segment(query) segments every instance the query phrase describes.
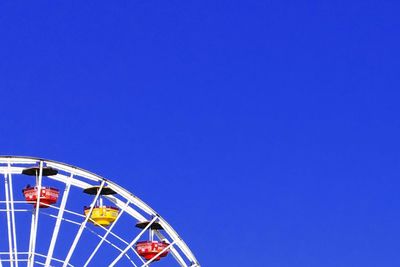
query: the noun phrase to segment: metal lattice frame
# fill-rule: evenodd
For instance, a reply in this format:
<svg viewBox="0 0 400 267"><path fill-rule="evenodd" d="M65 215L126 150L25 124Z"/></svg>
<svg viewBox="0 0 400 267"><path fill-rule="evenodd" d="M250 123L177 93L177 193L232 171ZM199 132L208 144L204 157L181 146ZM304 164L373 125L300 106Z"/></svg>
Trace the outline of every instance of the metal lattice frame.
<svg viewBox="0 0 400 267"><path fill-rule="evenodd" d="M98 256L106 244L117 253L115 258L104 266L117 266L122 259L133 267L145 267L154 262L164 251L168 250L176 266L187 267L200 267L199 263L189 248L172 227L149 206L127 190L113 182L100 176L77 167L55 161L30 157L0 156L0 175L4 175L4 195L0 201L0 218L5 218L6 225L0 227L8 239L8 246L4 245L4 251L0 251L0 267L5 266L17 267L21 265L31 267L38 265L43 266L74 266L73 257L74 253L77 249L83 233L90 233L98 238L97 243L88 255L82 266L86 267L91 265L92 260ZM85 189L93 186L108 187L118 194L102 196L113 205L121 209L115 221L108 228L98 225L89 224L91 213L100 194L100 189L93 198L89 211L86 216L79 212L67 209L68 200L72 199L71 192L72 188ZM60 198L56 204L50 205L47 209L35 208L29 203L15 194L22 188L14 188L13 183L23 170L34 165L39 167L39 173L35 182L39 193L46 180L63 184L65 188L60 188ZM164 232L153 230L157 239L166 241L170 244L151 259L146 261L136 253L134 246L155 221L162 226ZM21 251L21 243L17 236L19 224L18 217L19 213L31 213L29 241L29 251ZM48 231L51 237L47 251L37 251L38 233L42 218L53 218L55 224ZM54 256L57 245L61 246L59 240L63 225L68 223L79 227L74 236L72 244L63 245L66 249L64 255ZM128 217L138 222L149 221L146 227L140 230L138 234L133 235L129 232L122 234L114 231L121 218ZM56 169L60 172L53 176L43 176L43 170L44 166ZM39 207L40 199L38 196L35 207Z"/></svg>

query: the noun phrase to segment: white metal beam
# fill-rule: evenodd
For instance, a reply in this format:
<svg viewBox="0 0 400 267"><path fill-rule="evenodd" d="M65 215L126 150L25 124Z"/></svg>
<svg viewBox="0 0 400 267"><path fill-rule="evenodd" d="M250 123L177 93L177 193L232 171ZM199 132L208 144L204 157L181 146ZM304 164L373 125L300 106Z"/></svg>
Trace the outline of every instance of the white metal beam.
<svg viewBox="0 0 400 267"><path fill-rule="evenodd" d="M82 222L78 222L73 220L62 218L62 222L63 221L76 225L80 226ZM85 225L85 230L87 230L87 231L101 239L102 237L102 236L98 234L98 233L86 226ZM121 252L124 251L112 242L106 239L104 241L113 247L117 250ZM43 214L53 218L57 218L57 216L45 212L41 212L41 214ZM135 264L128 255L125 255L130 262L135 266L136 266ZM126 242L121 239L120 240L124 242L123 243L128 245L129 243ZM52 260L57 260L54 256ZM64 262L65 261L59 260L57 261L62 262ZM68 264L69 266L73 266L69 263ZM36 255L41 255L38 253L36 253ZM1 256L1 252L0 254Z"/></svg>
<svg viewBox="0 0 400 267"><path fill-rule="evenodd" d="M88 221L95 206L96 202L99 197L103 187L104 187L105 183L105 181L104 179L101 183L100 187L90 207L90 209L80 227L77 234L76 235L72 245L71 246L66 258L64 261L63 267L66 267L68 264L76 247L79 240L82 234L87 222Z"/></svg>
<svg viewBox="0 0 400 267"><path fill-rule="evenodd" d="M13 267L14 265L14 256L12 252L12 247L13 243L12 238L11 219L10 211L9 194L8 176L5 172L4 179L5 177L5 189L6 201L7 219L8 240L9 246L9 250L10 266Z"/></svg>
<svg viewBox="0 0 400 267"><path fill-rule="evenodd" d="M37 177L36 186L36 191L37 197L36 204L36 208L34 208L32 215L32 222L33 222L31 231L30 240L30 248L29 252L30 254L28 258L28 266L30 267L34 267L35 259L34 261L36 249L36 238L37 234L40 205L40 200L42 185L43 163L43 161L40 161L39 166L39 176Z"/></svg>
<svg viewBox="0 0 400 267"><path fill-rule="evenodd" d="M13 247L14 245L13 251L14 249L15 266L18 267L18 254L16 230L15 215L14 204L13 189L12 176L10 172L8 173L9 187L10 204L11 212L12 231L13 237ZM11 166L9 162L8 165L9 171L11 168Z"/></svg>
<svg viewBox="0 0 400 267"><path fill-rule="evenodd" d="M62 198L55 225L53 231L52 238L49 247L45 263L48 267L51 263L53 254L58 235L60 227L64 212L68 197L70 189L71 184L70 183L70 179L68 179L66 183L66 184ZM72 178L74 174L71 174L70 178Z"/></svg>

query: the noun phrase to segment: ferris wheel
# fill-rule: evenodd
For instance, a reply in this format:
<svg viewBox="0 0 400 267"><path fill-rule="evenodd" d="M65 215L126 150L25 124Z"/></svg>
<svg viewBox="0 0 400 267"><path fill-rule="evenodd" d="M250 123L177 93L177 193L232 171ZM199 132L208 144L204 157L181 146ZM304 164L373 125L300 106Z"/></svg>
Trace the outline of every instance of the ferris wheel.
<svg viewBox="0 0 400 267"><path fill-rule="evenodd" d="M199 263L185 242L165 220L149 206L137 197L122 187L108 179L74 166L50 160L29 157L9 156L0 156L0 173L5 185L0 187L0 267L37 266L133 266L137 267L162 266L200 267Z"/></svg>

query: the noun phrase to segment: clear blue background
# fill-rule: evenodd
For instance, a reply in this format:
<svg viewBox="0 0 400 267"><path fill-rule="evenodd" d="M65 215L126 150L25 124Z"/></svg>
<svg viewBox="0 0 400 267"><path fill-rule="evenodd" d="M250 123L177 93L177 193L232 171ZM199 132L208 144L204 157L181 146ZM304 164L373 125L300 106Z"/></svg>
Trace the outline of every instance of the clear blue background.
<svg viewBox="0 0 400 267"><path fill-rule="evenodd" d="M192 249L203 266L352 267L383 267L400 266L400 186L399 29L399 1L253 1L148 1L127 1L1 1L0 6L0 154L30 155L53 159L82 167L114 180L146 201L171 223Z"/></svg>

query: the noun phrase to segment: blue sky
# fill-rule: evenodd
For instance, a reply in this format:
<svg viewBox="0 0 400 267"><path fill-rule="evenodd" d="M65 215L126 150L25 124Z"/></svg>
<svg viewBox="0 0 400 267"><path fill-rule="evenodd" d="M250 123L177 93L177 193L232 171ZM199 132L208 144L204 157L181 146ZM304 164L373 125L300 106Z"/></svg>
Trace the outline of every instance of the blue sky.
<svg viewBox="0 0 400 267"><path fill-rule="evenodd" d="M73 164L110 178L145 200L174 226L204 266L353 267L400 266L399 196L400 159L399 86L399 3L395 1L206 1L68 1L4 1L0 3L0 84L2 115L0 119L0 154L39 156Z"/></svg>

